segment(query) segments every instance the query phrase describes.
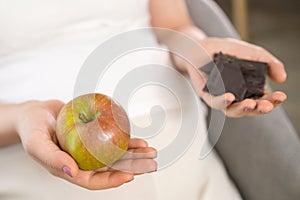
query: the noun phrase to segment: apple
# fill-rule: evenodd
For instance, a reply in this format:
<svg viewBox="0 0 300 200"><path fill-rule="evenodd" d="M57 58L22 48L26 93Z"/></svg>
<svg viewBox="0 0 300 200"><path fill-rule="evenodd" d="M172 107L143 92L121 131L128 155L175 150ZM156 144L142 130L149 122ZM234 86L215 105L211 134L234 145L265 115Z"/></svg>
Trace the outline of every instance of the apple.
<svg viewBox="0 0 300 200"><path fill-rule="evenodd" d="M130 139L130 125L128 117L124 109L116 102L111 98L102 94L92 93L77 97L64 105L57 118L56 135L61 149L71 155L77 163L80 169L87 170L92 170L104 167L113 163L122 157L127 150Z"/></svg>

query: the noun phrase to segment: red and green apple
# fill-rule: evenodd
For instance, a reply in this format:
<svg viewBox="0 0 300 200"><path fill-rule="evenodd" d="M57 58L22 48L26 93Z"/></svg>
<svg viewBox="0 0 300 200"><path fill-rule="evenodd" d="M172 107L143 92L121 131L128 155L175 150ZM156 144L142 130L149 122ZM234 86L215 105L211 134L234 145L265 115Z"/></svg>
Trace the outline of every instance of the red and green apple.
<svg viewBox="0 0 300 200"><path fill-rule="evenodd" d="M77 97L66 104L61 110L57 118L56 135L60 146L63 150L71 155L77 163L79 167L84 170L92 170L104 167L113 163L122 157L127 150L130 139L130 125L128 117L124 109L116 102L112 98L102 94L92 93Z"/></svg>

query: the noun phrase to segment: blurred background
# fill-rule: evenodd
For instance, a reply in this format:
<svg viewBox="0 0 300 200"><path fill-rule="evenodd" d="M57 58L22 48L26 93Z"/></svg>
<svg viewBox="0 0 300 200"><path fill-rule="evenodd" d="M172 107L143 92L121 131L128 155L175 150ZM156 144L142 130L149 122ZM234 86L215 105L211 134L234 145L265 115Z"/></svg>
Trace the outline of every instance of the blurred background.
<svg viewBox="0 0 300 200"><path fill-rule="evenodd" d="M218 4L222 7L225 12L231 19L241 35L243 39L247 40L252 43L257 44L267 49L284 62L288 75L288 79L284 84L279 84L269 81L269 82L273 89L285 91L288 97L287 101L282 105L297 131L300 138L300 105L299 107L300 99L300 50L300 0L233 0L216 0Z"/></svg>

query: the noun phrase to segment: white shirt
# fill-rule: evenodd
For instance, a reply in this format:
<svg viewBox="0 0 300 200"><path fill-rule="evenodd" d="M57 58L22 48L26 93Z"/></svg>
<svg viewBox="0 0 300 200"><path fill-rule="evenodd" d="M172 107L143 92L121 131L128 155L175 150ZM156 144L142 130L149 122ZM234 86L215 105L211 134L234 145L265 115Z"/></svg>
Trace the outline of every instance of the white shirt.
<svg viewBox="0 0 300 200"><path fill-rule="evenodd" d="M0 0L0 90L1 92L0 101L18 102L30 99L36 99L43 100L51 98L55 98L68 101L73 97L73 89L77 74L84 61L93 50L105 40L115 34L138 27L148 26L148 22L149 18L148 13L147 1L143 0L129 0L125 1L113 0L108 1L102 0L54 0L50 1L44 0L32 0L28 1L14 0L10 1L6 0Z"/></svg>
<svg viewBox="0 0 300 200"><path fill-rule="evenodd" d="M148 0L19 0L0 0L0 102L20 102L32 99L45 100L54 98L68 101L72 99L75 82L80 68L91 52L104 41L116 34L136 28L149 26ZM199 102L199 127L198 132L192 144L185 154L168 167L155 173L138 176L133 181L118 188L92 192L53 177L24 153L19 145L11 147L0 149L0 196L7 193L7 199L11 199L8 194L17 194L14 199L30 200L41 199L94 199L153 200L186 199L190 200L199 199L240 199L238 193L228 177L223 165L215 153L213 152L204 160L199 160L199 155L206 132L205 127L205 107ZM146 51L144 52L136 52L123 57L114 63L115 68L121 68L125 66L142 65L151 62L170 64L167 53ZM156 139L150 139L151 144L157 148L163 148L166 143L172 142L174 135L170 134L177 128L178 116L171 111L167 113L170 119L161 135ZM145 92L151 95L155 101L160 98L166 107L177 101L169 97L161 98L161 92L150 89ZM113 88L109 88L113 83L112 77L109 75L103 79L107 86L100 84L99 91L104 91L109 94ZM147 101L138 105L136 110L149 110L152 104ZM145 40L155 41L154 34L145 34ZM149 117L142 118L138 120L145 124L149 123ZM135 99L145 100L140 93Z"/></svg>

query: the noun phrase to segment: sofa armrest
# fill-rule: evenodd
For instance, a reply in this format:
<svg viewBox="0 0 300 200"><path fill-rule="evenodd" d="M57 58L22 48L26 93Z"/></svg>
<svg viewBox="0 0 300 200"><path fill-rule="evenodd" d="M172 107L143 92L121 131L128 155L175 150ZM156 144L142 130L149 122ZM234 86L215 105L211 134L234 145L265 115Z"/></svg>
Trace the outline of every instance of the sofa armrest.
<svg viewBox="0 0 300 200"><path fill-rule="evenodd" d="M205 33L211 37L227 37L239 39L240 38L237 32L230 21L225 14L221 8L212 0L186 0L187 8L188 6L189 13L195 24L197 26L202 29Z"/></svg>

